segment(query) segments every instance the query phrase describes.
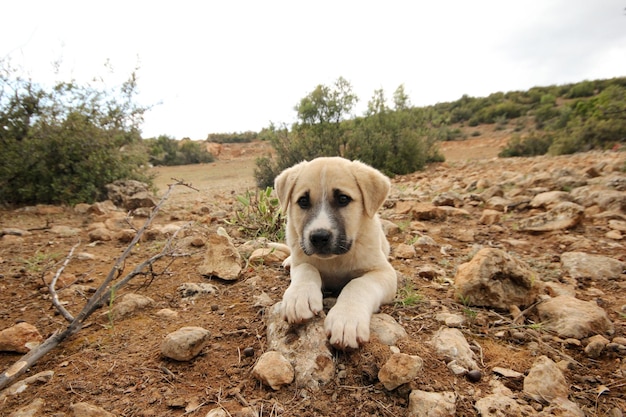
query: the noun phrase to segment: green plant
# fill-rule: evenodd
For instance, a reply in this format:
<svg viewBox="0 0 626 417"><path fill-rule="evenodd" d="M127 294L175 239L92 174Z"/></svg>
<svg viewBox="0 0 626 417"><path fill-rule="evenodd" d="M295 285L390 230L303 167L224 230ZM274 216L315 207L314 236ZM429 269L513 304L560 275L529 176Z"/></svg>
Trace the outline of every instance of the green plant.
<svg viewBox="0 0 626 417"><path fill-rule="evenodd" d="M273 195L273 189L267 186L264 190L248 191L242 196L237 196L236 198L240 206L235 212L235 216L227 222L236 227L246 236L251 238L264 237L273 241L280 241L284 240L284 219L280 209L280 204L278 199Z"/></svg>
<svg viewBox="0 0 626 417"><path fill-rule="evenodd" d="M407 282L403 287L398 290L398 295L395 304L400 306L407 307L413 306L424 301L423 295L418 292L410 282Z"/></svg>
<svg viewBox="0 0 626 417"><path fill-rule="evenodd" d="M53 266L57 259L60 255L57 253L45 253L37 251L34 255L26 259L21 260L25 265L26 271L30 273L39 273L45 271L49 269Z"/></svg>

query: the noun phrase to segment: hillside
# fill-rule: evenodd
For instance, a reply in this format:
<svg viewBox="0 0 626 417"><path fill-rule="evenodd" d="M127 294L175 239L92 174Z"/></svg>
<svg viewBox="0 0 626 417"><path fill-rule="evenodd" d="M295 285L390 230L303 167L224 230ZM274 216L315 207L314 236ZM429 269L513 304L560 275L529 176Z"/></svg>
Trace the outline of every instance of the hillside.
<svg viewBox="0 0 626 417"><path fill-rule="evenodd" d="M285 271L271 259L245 266L238 279L229 281L201 276L198 271L218 226L225 227L240 252L248 239L228 222L239 207L235 197L254 187L254 159L268 150L263 143L225 145L217 163L153 169L160 195L175 178L190 182L194 188L177 187L153 225L150 239L137 244L125 265L125 272L163 247L166 232L191 222L180 238L182 256L157 263L152 275L136 278L110 301L110 306L119 305L130 292L151 299L146 305L125 315L113 316L106 305L90 318L83 329L37 363L26 376L53 370L54 375L0 401L0 415L7 416L28 405L39 410L34 415L83 415L72 404L84 402L118 416L348 416L409 416L412 392L451 393L455 411L448 415L478 416L478 408L499 392L512 403L491 403L491 415L556 415L621 416L626 407L626 274L578 274L568 266L566 254L585 253L625 263L626 207L625 152L597 151L565 156L500 159L496 156L512 132L483 125L479 136L440 144L447 162L429 165L425 171L394 178L392 192L380 216L398 227L388 234L392 247L392 263L401 276L396 303L382 307L408 334L391 349L375 338L356 352L331 351L334 370L329 380L315 391L291 382L277 391L263 385L251 372L262 354L268 350L267 326L272 303L278 302L289 282ZM0 211L0 331L22 322L33 324L44 338L67 325L55 310L44 284L76 243L76 254L59 280L60 296L64 306L75 315L102 280L126 245L129 227L125 211L113 208L40 206ZM546 300L566 293L603 310L613 329L596 331L607 341L597 353L589 354L590 337L565 337L543 320L534 305L520 307L523 311L482 307L460 300L454 284L459 268L483 248L498 249L523 262L546 287L541 293ZM548 212L555 202L531 203L541 193L555 191L584 208L579 222L568 228L542 232L521 230L525 220ZM451 359L437 352L431 342L441 328L458 329L471 348L478 370L472 376L456 375L447 367ZM534 398L525 390L525 379L543 355L558 364L568 404ZM160 351L165 336L185 326L199 326L209 331L207 343L196 357L185 362L166 359ZM377 375L394 351L421 357L423 364L417 376L398 388L387 391ZM180 287L188 283L213 285L216 291L190 297ZM21 357L18 353L0 352L0 368L4 370ZM438 201L429 218L418 205ZM136 216L131 221L136 228L146 219ZM493 220L485 220L485 209L493 210Z"/></svg>

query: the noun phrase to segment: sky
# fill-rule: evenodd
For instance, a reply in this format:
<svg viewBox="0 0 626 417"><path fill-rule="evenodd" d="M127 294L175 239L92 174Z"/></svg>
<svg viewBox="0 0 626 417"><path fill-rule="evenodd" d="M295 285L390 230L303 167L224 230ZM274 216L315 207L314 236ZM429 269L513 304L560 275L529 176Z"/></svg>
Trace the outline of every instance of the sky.
<svg viewBox="0 0 626 417"><path fill-rule="evenodd" d="M320 0L313 2L268 0L194 1L106 1L26 0L4 2L0 19L0 60L8 60L36 82L70 81L87 82L100 75L111 85L120 84L138 67L139 104L151 106L141 127L143 137L166 135L175 138L205 139L209 133L259 131L272 123L289 125L297 120L294 107L319 84L330 86L341 76L349 82L360 100L353 113L362 115L375 90L382 89L389 99L401 84L415 107L460 99L463 94L480 98L499 91L526 90L533 87L626 76L626 1L622 0L473 0L388 0L384 1Z"/></svg>

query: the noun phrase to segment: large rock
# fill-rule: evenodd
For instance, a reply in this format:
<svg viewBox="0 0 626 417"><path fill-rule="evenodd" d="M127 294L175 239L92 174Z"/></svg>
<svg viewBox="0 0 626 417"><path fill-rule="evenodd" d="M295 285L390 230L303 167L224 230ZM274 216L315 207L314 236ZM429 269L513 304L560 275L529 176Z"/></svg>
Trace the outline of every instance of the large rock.
<svg viewBox="0 0 626 417"><path fill-rule="evenodd" d="M577 299L573 297L564 295L555 297L541 303L537 307L537 312L539 317L539 321L544 324L545 330L556 332L561 338L572 338L581 339L593 334L600 334L605 333L612 334L614 331L614 327L607 314L601 307L594 303Z"/></svg>
<svg viewBox="0 0 626 417"><path fill-rule="evenodd" d="M437 354L445 360L448 364L452 363L455 366L465 369L465 371L479 369L475 359L475 355L461 331L457 329L452 329L443 327L433 335L430 343L434 348Z"/></svg>
<svg viewBox="0 0 626 417"><path fill-rule="evenodd" d="M0 332L0 351L7 351L21 353L26 353L32 349L35 346L42 342L43 338L36 327L26 322L22 322L1 331Z"/></svg>
<svg viewBox="0 0 626 417"><path fill-rule="evenodd" d="M577 279L590 279L595 280L618 279L626 268L626 263L620 261L609 257L598 255L589 254L582 252L566 252L561 255L561 262L563 270L572 278Z"/></svg>
<svg viewBox="0 0 626 417"><path fill-rule="evenodd" d="M120 300L114 302L110 312L104 313L114 319L118 319L129 316L140 310L144 309L154 304L154 300L149 297L133 293L127 293Z"/></svg>
<svg viewBox="0 0 626 417"><path fill-rule="evenodd" d="M262 382L275 390L279 390L282 386L290 384L293 382L295 376L294 369L290 362L279 352L273 351L268 351L261 356L252 371L253 375Z"/></svg>
<svg viewBox="0 0 626 417"><path fill-rule="evenodd" d="M454 280L454 285L463 302L471 305L507 309L512 305L525 306L532 304L537 294L537 281L535 273L523 262L501 250L493 248L484 248L477 253L470 262L460 265Z"/></svg>
<svg viewBox="0 0 626 417"><path fill-rule="evenodd" d="M378 373L379 380L387 390L391 391L403 384L408 383L417 377L423 366L423 360L418 356L401 353L394 353L389 359L381 368Z"/></svg>
<svg viewBox="0 0 626 417"><path fill-rule="evenodd" d="M521 220L519 223L519 230L525 231L542 232L569 229L579 224L582 220L584 216L584 207L571 202L561 202L545 213Z"/></svg>
<svg viewBox="0 0 626 417"><path fill-rule="evenodd" d="M148 184L134 180L118 180L111 184L106 185L108 193L108 199L113 202L116 206L121 207L127 210L134 210L141 207L156 207L157 201L150 192Z"/></svg>
<svg viewBox="0 0 626 417"><path fill-rule="evenodd" d="M569 385L558 366L552 360L545 356L540 356L533 364L528 374L524 379L523 386L524 392L536 401L542 403L550 403L552 412L549 415L565 415L575 417L579 416L583 417L584 414L575 403L571 402L568 398L569 390Z"/></svg>
<svg viewBox="0 0 626 417"><path fill-rule="evenodd" d="M280 352L293 366L297 385L316 391L320 386L329 382L335 376L335 368L333 358L324 328L324 313L300 325L290 326L283 318L281 312L281 303L279 302L269 309L266 321L268 350Z"/></svg>
<svg viewBox="0 0 626 417"><path fill-rule="evenodd" d="M161 348L161 353L167 357L179 361L189 361L199 354L209 342L210 332L204 328L191 326L181 328L174 332L168 334L162 343Z"/></svg>
<svg viewBox="0 0 626 417"><path fill-rule="evenodd" d="M241 262L241 257L234 245L230 237L224 229L219 227L216 232L209 237L207 248L202 265L199 266L198 271L201 275L218 277L225 280L237 280L242 269Z"/></svg>
<svg viewBox="0 0 626 417"><path fill-rule="evenodd" d="M456 394L453 392L430 392L419 390L412 390L409 397L408 417L454 417L456 414Z"/></svg>

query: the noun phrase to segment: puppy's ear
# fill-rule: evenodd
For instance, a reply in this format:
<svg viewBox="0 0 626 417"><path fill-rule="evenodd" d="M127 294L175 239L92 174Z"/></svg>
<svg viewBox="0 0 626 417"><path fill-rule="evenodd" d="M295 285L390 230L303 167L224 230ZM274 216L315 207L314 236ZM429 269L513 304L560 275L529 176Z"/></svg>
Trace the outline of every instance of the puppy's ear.
<svg viewBox="0 0 626 417"><path fill-rule="evenodd" d="M287 209L289 205L289 201L298 176L301 170L307 162L304 161L282 171L274 180L274 188L276 191L281 207L282 213L287 213Z"/></svg>
<svg viewBox="0 0 626 417"><path fill-rule="evenodd" d="M382 205L387 197L390 190L390 179L379 171L359 161L352 161L352 170L359 188L362 194L365 212L370 218L374 216L378 210Z"/></svg>

